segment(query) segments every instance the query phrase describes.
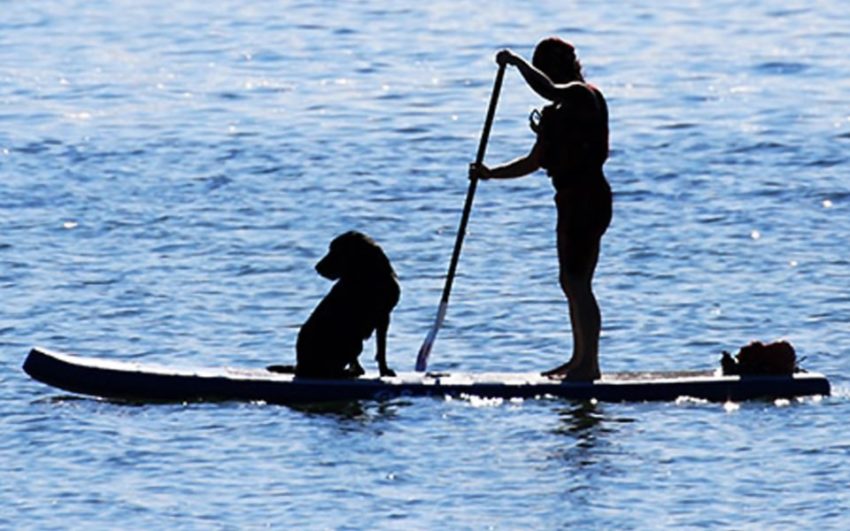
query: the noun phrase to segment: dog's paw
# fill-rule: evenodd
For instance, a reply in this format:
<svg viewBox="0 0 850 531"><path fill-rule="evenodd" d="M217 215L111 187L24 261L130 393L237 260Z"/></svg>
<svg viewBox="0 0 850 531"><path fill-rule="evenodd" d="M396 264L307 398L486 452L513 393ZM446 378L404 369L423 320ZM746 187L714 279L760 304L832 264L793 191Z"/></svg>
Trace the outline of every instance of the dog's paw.
<svg viewBox="0 0 850 531"><path fill-rule="evenodd" d="M351 377L359 377L365 374L365 371L359 363L355 362L350 364L346 370L347 374Z"/></svg>
<svg viewBox="0 0 850 531"><path fill-rule="evenodd" d="M395 377L396 375L395 371L387 367L384 367L380 369L380 376L383 377Z"/></svg>

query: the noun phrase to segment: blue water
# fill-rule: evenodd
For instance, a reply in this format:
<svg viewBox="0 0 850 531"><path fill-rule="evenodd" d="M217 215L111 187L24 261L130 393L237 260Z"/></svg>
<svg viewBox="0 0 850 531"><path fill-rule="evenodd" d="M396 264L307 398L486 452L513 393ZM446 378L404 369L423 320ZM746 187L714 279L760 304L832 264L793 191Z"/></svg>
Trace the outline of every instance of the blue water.
<svg viewBox="0 0 850 531"><path fill-rule="evenodd" d="M640 3L528 2L273 2L53 1L3 3L0 13L0 333L0 528L26 529L483 528L627 528L846 529L850 520L850 435L850 326L850 154L850 20L842 0L693 2L683 7L644 7ZM202 366L292 363L296 330L330 286L311 269L333 236L350 228L367 232L385 248L404 287L389 335L390 366L408 371L435 315L492 83L495 51L507 45L527 55L536 40L554 33L575 41L589 80L603 88L611 108L612 154L606 169L615 194L615 218L605 238L596 284L603 315L602 371L714 368L721 352L755 339L788 338L806 358L802 365L830 376L835 394L823 399L743 403L587 404L556 400L514 402L420 399L296 408L256 404L125 405L72 396L28 379L19 366L33 344L110 359ZM433 370L543 370L567 360L570 340L565 304L557 282L552 189L543 175L480 185L447 318L432 355ZM533 142L525 117L541 101L509 70L489 145L488 162L503 161L524 153Z"/></svg>

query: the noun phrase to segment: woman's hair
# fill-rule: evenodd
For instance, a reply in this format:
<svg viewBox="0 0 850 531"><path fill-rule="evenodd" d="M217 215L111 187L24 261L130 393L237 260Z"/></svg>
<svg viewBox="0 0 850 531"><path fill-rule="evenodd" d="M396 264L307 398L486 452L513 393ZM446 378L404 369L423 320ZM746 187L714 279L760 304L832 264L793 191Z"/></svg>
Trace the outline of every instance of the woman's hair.
<svg viewBox="0 0 850 531"><path fill-rule="evenodd" d="M539 42L535 48L532 60L532 64L548 76L554 83L564 83L577 80L584 81L581 64L576 56L575 49L573 45L557 37L549 37Z"/></svg>

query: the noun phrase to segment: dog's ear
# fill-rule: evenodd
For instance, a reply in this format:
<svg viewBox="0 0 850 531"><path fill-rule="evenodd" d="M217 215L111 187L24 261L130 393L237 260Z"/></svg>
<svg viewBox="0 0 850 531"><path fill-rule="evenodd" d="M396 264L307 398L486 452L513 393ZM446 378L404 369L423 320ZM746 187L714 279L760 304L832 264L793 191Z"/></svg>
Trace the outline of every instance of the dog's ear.
<svg viewBox="0 0 850 531"><path fill-rule="evenodd" d="M390 277L396 278L396 275L390 261L380 246L373 242L372 243L372 256L373 266L370 272L383 278Z"/></svg>
<svg viewBox="0 0 850 531"><path fill-rule="evenodd" d="M369 277L386 278L389 276L395 277L395 273L388 258L380 246L371 238L361 233L356 233L352 240L352 262L351 260L352 273L362 277Z"/></svg>

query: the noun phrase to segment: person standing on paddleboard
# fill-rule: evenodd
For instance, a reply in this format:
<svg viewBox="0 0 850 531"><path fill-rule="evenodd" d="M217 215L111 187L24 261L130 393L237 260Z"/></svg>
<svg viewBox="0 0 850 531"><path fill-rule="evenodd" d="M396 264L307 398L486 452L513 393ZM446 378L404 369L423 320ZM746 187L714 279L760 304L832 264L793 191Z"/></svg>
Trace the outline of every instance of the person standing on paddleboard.
<svg viewBox="0 0 850 531"><path fill-rule="evenodd" d="M530 125L537 135L536 142L529 153L510 162L490 168L482 164L470 164L470 178L499 179L522 177L542 168L546 170L556 191L555 202L557 209L557 247L559 263L559 281L568 301L573 340L573 353L568 362L542 374L555 378L584 381L599 379L598 345L601 326L601 313L592 289L592 278L598 261L601 238L610 223L612 212L612 193L602 169L609 152L608 110L604 96L598 88L585 82L574 46L558 38L552 37L543 40L536 46L531 63L509 50L501 50L496 57L497 64L515 66L531 88L542 97L552 102L540 111L531 112Z"/></svg>

